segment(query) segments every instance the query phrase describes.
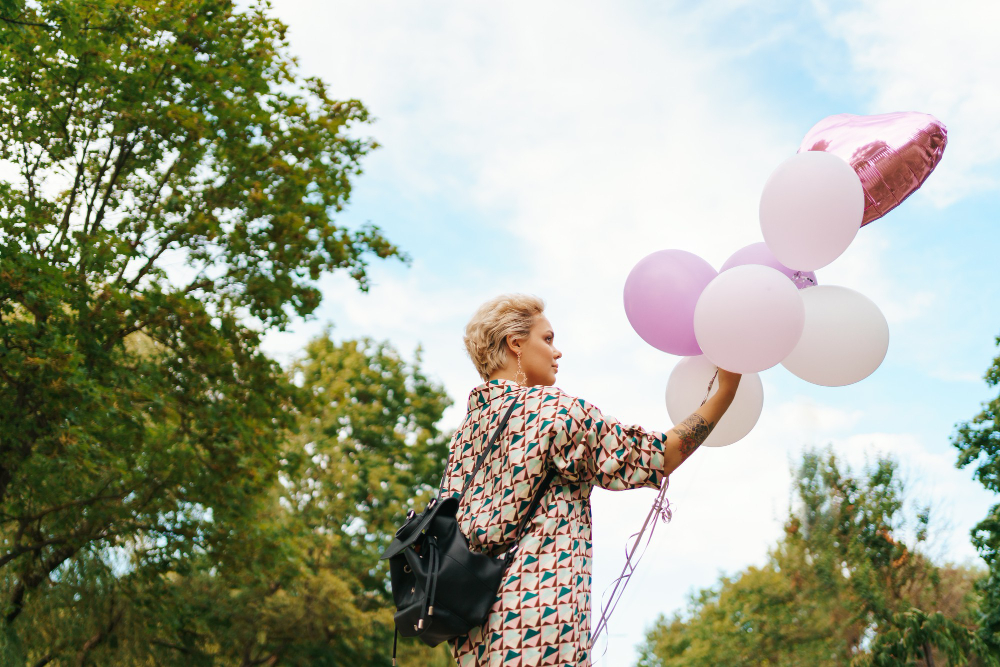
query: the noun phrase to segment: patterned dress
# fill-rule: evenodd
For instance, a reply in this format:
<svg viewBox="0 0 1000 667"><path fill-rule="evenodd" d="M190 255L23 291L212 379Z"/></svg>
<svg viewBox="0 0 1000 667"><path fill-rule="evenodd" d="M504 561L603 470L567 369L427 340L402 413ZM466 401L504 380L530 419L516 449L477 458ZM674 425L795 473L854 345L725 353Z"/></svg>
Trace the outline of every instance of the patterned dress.
<svg viewBox="0 0 1000 667"><path fill-rule="evenodd" d="M591 509L588 498L594 485L613 490L659 486L663 480L665 433L622 425L583 400L571 396L554 387L526 387L504 380L495 380L475 388L469 396L468 415L453 439L442 493L458 494L499 420L514 400L517 404L492 456L487 458L473 480L458 513L459 524L474 550L500 554L511 541L520 517L549 468L557 471L524 535L486 624L455 641L454 652L460 667L586 666L590 664Z"/></svg>

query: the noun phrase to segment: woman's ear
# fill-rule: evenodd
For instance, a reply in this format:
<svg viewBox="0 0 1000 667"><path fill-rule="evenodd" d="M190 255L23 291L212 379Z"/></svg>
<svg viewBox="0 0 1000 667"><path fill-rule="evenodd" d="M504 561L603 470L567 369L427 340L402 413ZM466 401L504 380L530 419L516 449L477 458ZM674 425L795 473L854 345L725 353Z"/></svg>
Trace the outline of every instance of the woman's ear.
<svg viewBox="0 0 1000 667"><path fill-rule="evenodd" d="M512 335L508 335L506 341L508 346L512 353L516 355L520 353L521 341L517 337Z"/></svg>

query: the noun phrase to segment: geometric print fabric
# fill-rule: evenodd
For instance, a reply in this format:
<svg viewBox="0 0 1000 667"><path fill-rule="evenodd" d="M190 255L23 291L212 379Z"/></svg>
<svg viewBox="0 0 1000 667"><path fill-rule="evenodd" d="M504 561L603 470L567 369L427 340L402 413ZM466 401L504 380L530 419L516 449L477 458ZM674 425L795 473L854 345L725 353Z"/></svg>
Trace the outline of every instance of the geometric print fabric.
<svg viewBox="0 0 1000 667"><path fill-rule="evenodd" d="M460 667L496 667L589 666L592 558L590 492L594 486L615 490L645 487L659 488L663 480L665 433L624 426L585 401L571 396L554 387L527 387L505 380L493 380L476 388L470 393L465 420L453 438L442 494L458 495L504 412L514 403L515 407L491 455L487 457L460 502L458 522L473 551L502 554L512 542L518 522L548 469L556 473L536 512L526 527L518 549L485 624L456 640L453 649Z"/></svg>

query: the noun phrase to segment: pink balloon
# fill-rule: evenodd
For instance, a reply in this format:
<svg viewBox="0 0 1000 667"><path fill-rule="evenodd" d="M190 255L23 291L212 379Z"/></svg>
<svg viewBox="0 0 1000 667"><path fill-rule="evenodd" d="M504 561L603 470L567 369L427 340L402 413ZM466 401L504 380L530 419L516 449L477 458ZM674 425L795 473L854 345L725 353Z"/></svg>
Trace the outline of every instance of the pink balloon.
<svg viewBox="0 0 1000 667"><path fill-rule="evenodd" d="M798 290L783 274L772 268L759 265L742 265L722 273L706 287L698 301L694 316L694 326L698 342L707 358L721 368L738 373L753 373L762 371L779 363L792 351L802 335L805 322L805 306Z"/></svg>
<svg viewBox="0 0 1000 667"><path fill-rule="evenodd" d="M695 337L693 321L695 306L703 290L718 274L708 262L693 253L674 249L656 251L640 260L629 274L624 287L624 306L629 322L642 339L659 350L681 356L692 356L702 354Z"/></svg>
<svg viewBox="0 0 1000 667"><path fill-rule="evenodd" d="M720 274L736 266L751 264L768 266L777 270L789 277L796 286L801 289L817 285L816 273L809 271L798 271L787 267L780 263L763 241L743 247L732 254L721 267Z"/></svg>
<svg viewBox="0 0 1000 667"><path fill-rule="evenodd" d="M929 114L913 112L897 112L870 116L843 114L830 116L817 123L803 139L798 152L819 151L833 153L848 162L860 178L865 194L863 226L885 215L921 186L940 161L947 143L947 130L943 123Z"/></svg>
<svg viewBox="0 0 1000 667"><path fill-rule="evenodd" d="M857 235L864 213L865 194L859 178L850 165L836 155L824 152L808 151L790 156L773 171L764 186L759 205L759 219L764 240L773 254L784 265L801 271L813 271L829 264L842 254Z"/></svg>

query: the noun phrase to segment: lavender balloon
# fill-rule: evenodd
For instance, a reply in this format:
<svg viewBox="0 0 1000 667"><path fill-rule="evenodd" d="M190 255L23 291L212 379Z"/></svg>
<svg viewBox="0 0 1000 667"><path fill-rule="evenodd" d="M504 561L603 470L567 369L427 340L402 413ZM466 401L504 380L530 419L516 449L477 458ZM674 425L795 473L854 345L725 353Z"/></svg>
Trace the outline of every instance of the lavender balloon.
<svg viewBox="0 0 1000 667"><path fill-rule="evenodd" d="M695 337L694 326L694 310L702 291L718 274L710 264L695 254L681 250L669 249L655 252L641 259L629 274L624 287L624 306L629 322L642 339L659 350L681 356L694 356L702 353Z"/></svg>
<svg viewBox="0 0 1000 667"><path fill-rule="evenodd" d="M789 277L796 286L800 289L817 285L816 273L809 271L798 271L787 267L780 263L763 241L742 248L731 255L721 267L720 274L736 266L752 264L768 266L777 270Z"/></svg>

